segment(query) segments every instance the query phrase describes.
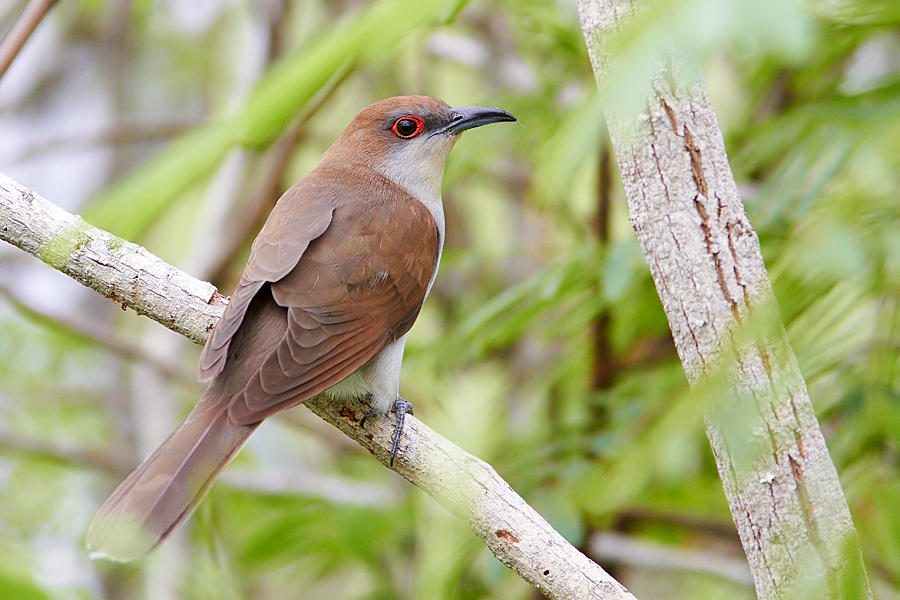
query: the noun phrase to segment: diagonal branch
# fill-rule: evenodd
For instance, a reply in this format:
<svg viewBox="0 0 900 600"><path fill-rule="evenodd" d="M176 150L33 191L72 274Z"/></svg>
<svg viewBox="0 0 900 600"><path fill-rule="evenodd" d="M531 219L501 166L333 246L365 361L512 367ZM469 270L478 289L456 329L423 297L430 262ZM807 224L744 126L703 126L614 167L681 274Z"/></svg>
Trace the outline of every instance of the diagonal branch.
<svg viewBox="0 0 900 600"><path fill-rule="evenodd" d="M102 325L77 321L64 317L49 314L29 304L16 293L0 284L0 297L4 299L23 315L52 329L58 329L75 338L101 347L123 358L151 366L165 376L183 383L196 384L196 377L180 364L166 358L154 356L146 352L139 346L117 335Z"/></svg>
<svg viewBox="0 0 900 600"><path fill-rule="evenodd" d="M490 465L465 452L415 418L407 417L401 453L393 469L468 524L497 558L551 599L634 599L624 587L562 537L501 478ZM210 283L201 282L171 266L140 247L90 225L0 174L0 238L13 244L104 295L156 321L198 343L204 343L227 301ZM306 402L310 410L345 433L373 454L382 464L388 465L393 427L390 419L373 419L364 430L358 425L364 408L317 399Z"/></svg>
<svg viewBox="0 0 900 600"><path fill-rule="evenodd" d="M56 4L57 0L31 0L17 21L0 43L0 79L5 73L28 39L52 7Z"/></svg>

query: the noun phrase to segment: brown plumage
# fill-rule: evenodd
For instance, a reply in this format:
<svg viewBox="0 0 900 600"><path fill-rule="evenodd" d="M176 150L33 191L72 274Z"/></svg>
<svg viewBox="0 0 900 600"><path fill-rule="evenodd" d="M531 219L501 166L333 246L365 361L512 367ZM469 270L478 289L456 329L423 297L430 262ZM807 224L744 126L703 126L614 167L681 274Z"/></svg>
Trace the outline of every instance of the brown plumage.
<svg viewBox="0 0 900 600"><path fill-rule="evenodd" d="M495 109L453 109L436 99L412 96L388 99L370 106L354 119L312 172L288 190L277 203L253 245L249 261L230 302L202 352L199 369L201 380L210 381L207 391L182 424L107 498L90 523L86 542L93 555L125 561L148 553L189 516L217 475L233 457L264 418L322 393L334 398L371 395L376 412L389 411L398 397L399 369L405 337L416 318L433 281L443 242L443 214L440 204L440 181L446 157L461 130L513 117Z"/></svg>

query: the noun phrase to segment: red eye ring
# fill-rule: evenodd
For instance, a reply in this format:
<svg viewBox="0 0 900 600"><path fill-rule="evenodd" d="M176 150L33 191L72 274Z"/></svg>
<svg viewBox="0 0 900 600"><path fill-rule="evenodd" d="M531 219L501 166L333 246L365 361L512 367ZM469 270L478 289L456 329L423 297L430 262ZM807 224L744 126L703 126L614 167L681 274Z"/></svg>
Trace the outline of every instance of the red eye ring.
<svg viewBox="0 0 900 600"><path fill-rule="evenodd" d="M413 115L404 115L396 120L391 129L394 134L403 139L409 139L417 136L422 133L425 127L424 121L420 117Z"/></svg>

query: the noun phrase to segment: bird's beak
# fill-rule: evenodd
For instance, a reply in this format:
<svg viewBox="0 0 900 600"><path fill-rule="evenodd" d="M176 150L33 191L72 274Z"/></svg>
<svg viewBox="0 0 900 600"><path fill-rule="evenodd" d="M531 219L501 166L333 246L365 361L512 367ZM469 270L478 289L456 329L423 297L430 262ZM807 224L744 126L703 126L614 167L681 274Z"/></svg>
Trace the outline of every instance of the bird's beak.
<svg viewBox="0 0 900 600"><path fill-rule="evenodd" d="M451 120L449 124L442 128L436 131L433 135L441 133L446 134L456 134L469 129L496 122L511 121L517 120L514 116L507 112L496 108L482 107L451 108Z"/></svg>

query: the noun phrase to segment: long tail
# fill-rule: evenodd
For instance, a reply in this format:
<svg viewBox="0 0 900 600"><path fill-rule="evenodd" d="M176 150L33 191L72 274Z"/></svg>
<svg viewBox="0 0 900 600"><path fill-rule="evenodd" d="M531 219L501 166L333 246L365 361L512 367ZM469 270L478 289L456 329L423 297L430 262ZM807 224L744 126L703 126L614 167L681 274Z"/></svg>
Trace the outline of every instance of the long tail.
<svg viewBox="0 0 900 600"><path fill-rule="evenodd" d="M90 522L86 538L86 545L92 558L101 557L119 561L127 561L146 555L164 540L180 524L190 516L218 474L237 453L258 425L240 426L229 421L225 404L220 399L207 395L159 448L122 482L98 510Z"/></svg>

